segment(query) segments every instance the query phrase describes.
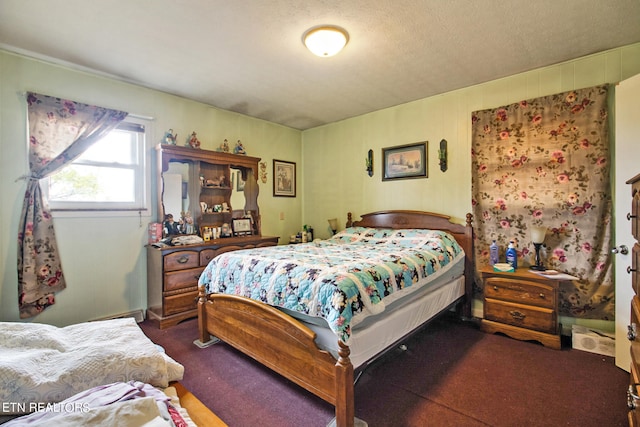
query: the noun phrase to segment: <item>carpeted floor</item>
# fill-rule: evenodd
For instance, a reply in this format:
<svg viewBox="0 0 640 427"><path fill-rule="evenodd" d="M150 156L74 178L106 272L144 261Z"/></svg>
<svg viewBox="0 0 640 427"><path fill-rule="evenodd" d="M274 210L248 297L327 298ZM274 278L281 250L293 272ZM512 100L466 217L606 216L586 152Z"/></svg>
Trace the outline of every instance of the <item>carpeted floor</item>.
<svg viewBox="0 0 640 427"><path fill-rule="evenodd" d="M393 350L365 371L355 387L356 415L372 426L550 426L611 427L627 425L626 391L629 374L616 367L613 358L571 349L569 343L560 351L546 348L536 343L517 341L501 335L491 335L480 332L473 323L460 323L453 319L443 319L435 322L407 342L407 351ZM166 349L167 353L185 366L184 385L231 427L259 426L304 427L325 426L333 417L333 407L243 355L223 343L204 349L197 348L193 343L197 336L197 319L192 319L162 331L147 320L140 325L149 338Z"/></svg>

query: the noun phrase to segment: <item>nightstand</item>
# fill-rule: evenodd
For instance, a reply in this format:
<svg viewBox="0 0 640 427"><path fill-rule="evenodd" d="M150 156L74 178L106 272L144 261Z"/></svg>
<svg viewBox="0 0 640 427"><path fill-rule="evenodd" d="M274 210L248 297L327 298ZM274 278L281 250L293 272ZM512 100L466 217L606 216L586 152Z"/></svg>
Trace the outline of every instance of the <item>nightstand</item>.
<svg viewBox="0 0 640 427"><path fill-rule="evenodd" d="M560 283L566 279L556 279L530 272L528 268L520 268L513 272L495 272L492 267L486 267L480 270L484 283L484 296L483 319L481 323L481 330L490 333L501 332L512 338L522 340L535 340L550 348L561 349L561 327L558 314L558 296Z"/></svg>

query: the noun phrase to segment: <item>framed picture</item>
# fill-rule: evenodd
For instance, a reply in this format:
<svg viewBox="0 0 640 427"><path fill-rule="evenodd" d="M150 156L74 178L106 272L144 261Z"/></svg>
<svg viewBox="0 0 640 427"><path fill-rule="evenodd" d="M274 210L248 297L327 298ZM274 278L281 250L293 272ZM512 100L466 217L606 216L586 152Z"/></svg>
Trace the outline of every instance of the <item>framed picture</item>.
<svg viewBox="0 0 640 427"><path fill-rule="evenodd" d="M278 160L273 159L273 196L290 197L296 197L296 164L293 162Z"/></svg>
<svg viewBox="0 0 640 427"><path fill-rule="evenodd" d="M232 219L232 223L233 235L236 236L244 235L248 235L252 234L251 221L249 218L239 218L235 219Z"/></svg>
<svg viewBox="0 0 640 427"><path fill-rule="evenodd" d="M382 148L383 168L383 181L400 179L427 178L427 141L423 142L386 148Z"/></svg>
<svg viewBox="0 0 640 427"><path fill-rule="evenodd" d="M242 175L241 171L237 171L236 179L237 185L236 189L240 192L240 191L244 191L245 183L246 182L242 179Z"/></svg>

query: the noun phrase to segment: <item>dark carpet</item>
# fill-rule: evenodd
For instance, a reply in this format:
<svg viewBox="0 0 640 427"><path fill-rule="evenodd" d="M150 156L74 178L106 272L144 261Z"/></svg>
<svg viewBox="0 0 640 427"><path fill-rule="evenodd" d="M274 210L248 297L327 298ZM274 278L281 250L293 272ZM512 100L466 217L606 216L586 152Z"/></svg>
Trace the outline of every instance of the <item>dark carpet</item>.
<svg viewBox="0 0 640 427"><path fill-rule="evenodd" d="M367 421L370 427L387 426L550 426L611 427L627 425L626 391L630 374L615 366L613 358L571 349L570 342L564 343L563 350L552 350L535 343L518 341L499 334L491 335L479 331L474 323L463 323L448 317L434 322L406 342L407 350L394 349L367 369L355 386L355 408L357 417ZM223 343L204 349L197 348L193 343L197 336L197 319L193 319L161 331L149 320L139 324L150 339L163 347L170 356L185 366L184 385L208 407L231 427L268 426L289 427L324 427L333 417L333 407Z"/></svg>

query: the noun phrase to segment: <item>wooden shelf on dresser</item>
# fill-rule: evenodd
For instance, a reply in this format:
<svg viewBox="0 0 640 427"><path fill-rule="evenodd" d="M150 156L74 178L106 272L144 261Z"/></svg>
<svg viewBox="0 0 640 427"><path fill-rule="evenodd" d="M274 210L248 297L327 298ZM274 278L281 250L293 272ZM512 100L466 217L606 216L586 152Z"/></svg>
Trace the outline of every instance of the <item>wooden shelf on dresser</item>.
<svg viewBox="0 0 640 427"><path fill-rule="evenodd" d="M496 272L490 267L481 268L481 274L484 280L484 298L483 319L481 323L481 329L486 332L493 333L498 332L503 333L515 339L537 341L548 347L556 349L561 349L561 327L559 323L558 308L558 292L560 284L563 280L552 279L532 272L527 268L520 268L513 272Z"/></svg>
<svg viewBox="0 0 640 427"><path fill-rule="evenodd" d="M249 236L215 239L199 245L170 246L159 248L151 245L147 245L147 300L148 304L147 317L158 322L160 329L173 326L188 318L197 317L196 307L198 290L197 285L200 274L211 260L220 253L237 250L277 245L278 237L260 236Z"/></svg>

